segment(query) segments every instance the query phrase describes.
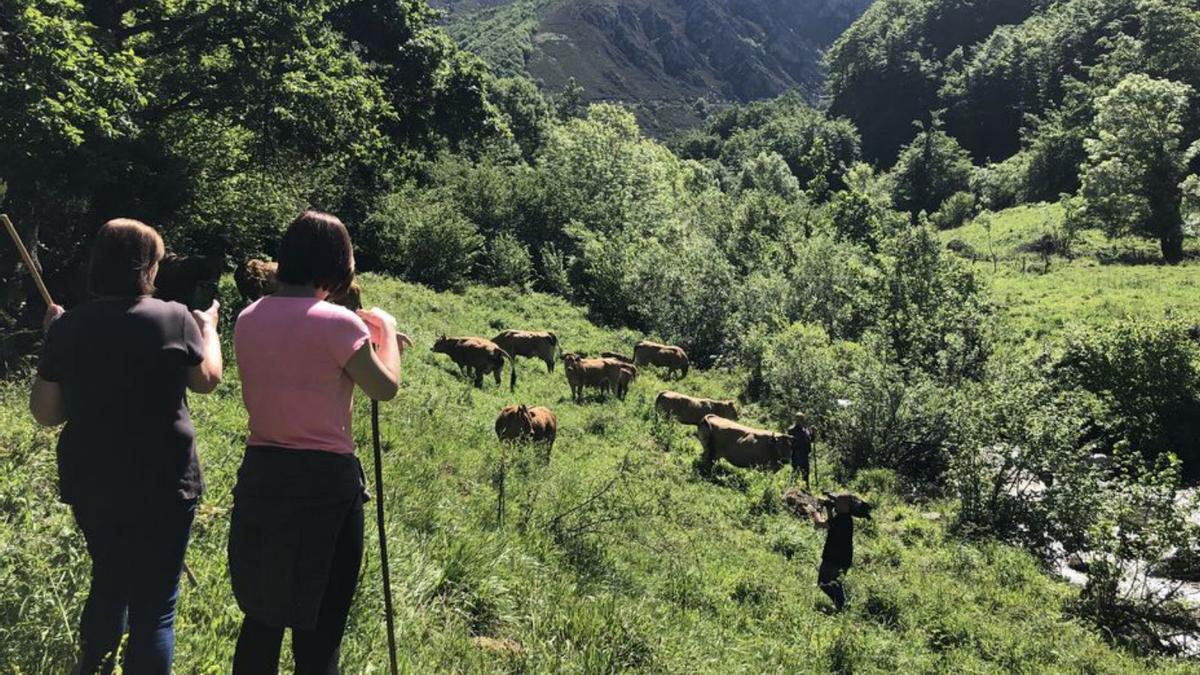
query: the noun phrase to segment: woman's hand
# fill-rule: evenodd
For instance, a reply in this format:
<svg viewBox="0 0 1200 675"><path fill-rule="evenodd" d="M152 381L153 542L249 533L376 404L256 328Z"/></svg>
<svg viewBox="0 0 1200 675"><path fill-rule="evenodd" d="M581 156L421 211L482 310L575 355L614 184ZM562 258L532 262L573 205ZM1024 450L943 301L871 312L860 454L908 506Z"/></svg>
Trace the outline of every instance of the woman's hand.
<svg viewBox="0 0 1200 675"><path fill-rule="evenodd" d="M65 309L61 306L56 304L50 304L47 308L42 324L43 331L48 331L51 325L65 313Z"/></svg>
<svg viewBox="0 0 1200 675"><path fill-rule="evenodd" d="M203 358L201 363L191 368L188 374L188 388L195 392L205 394L214 391L223 378L223 357L217 327L219 320L219 302L214 300L206 311L192 310L191 314L199 329L203 342Z"/></svg>
<svg viewBox="0 0 1200 675"><path fill-rule="evenodd" d="M192 315L197 324L200 329L202 334L206 334L208 329L216 331L219 321L219 312L220 304L215 298L208 309L203 311L199 310L192 310Z"/></svg>
<svg viewBox="0 0 1200 675"><path fill-rule="evenodd" d="M396 319L385 311L377 307L373 307L369 310L360 310L356 313L367 325L370 332L370 340L377 347L381 347L386 343L396 341Z"/></svg>

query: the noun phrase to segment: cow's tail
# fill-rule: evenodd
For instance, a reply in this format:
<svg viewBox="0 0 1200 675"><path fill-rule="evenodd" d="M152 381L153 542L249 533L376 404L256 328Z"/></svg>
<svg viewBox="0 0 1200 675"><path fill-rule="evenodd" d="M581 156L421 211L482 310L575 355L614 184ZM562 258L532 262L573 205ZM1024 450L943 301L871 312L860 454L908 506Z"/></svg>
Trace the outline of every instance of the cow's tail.
<svg viewBox="0 0 1200 675"><path fill-rule="evenodd" d="M515 358L505 350L501 350L502 358L507 358L510 364L511 371L510 378L510 391L514 391L517 384L517 372Z"/></svg>
<svg viewBox="0 0 1200 675"><path fill-rule="evenodd" d="M557 335L553 332L547 332L551 342L550 358L548 363L549 371L553 373L555 366L555 362L561 357L561 347Z"/></svg>
<svg viewBox="0 0 1200 675"><path fill-rule="evenodd" d="M690 366L690 360L684 355L681 371L682 371L682 377L686 377L688 374Z"/></svg>
<svg viewBox="0 0 1200 675"><path fill-rule="evenodd" d="M656 417L662 414L663 412L661 404L665 396L666 392L660 392L655 399L654 408L654 412Z"/></svg>

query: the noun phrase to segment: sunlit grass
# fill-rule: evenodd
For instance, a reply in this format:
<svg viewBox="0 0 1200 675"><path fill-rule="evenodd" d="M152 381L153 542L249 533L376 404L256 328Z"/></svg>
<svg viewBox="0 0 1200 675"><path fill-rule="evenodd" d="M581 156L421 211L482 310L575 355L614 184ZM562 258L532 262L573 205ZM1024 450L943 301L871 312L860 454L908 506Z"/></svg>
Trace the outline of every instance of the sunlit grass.
<svg viewBox="0 0 1200 675"><path fill-rule="evenodd" d="M573 405L561 369L549 375L542 363L522 359L516 395L489 382L480 392L428 347L439 333L491 335L503 327L554 328L566 350L629 349L639 335L595 327L583 311L545 296L487 288L451 295L368 276L366 301L392 310L418 345L406 360L405 386L398 400L384 405L386 505L402 664L411 673L596 672L748 673L899 672L1137 672L1159 667L1185 673L1183 664L1142 662L1107 647L1097 634L1063 617L1072 589L1043 575L1029 555L1001 545L964 543L947 536L948 505L911 506L876 487L888 483L869 473L858 486L880 505L876 519L859 527L858 564L849 576L850 611L836 616L814 584L822 534L775 507L786 476L727 470L706 481L693 470L700 449L686 428L654 420L652 398L665 384L646 372L624 402L604 399ZM78 616L87 586L87 559L67 508L55 502L53 434L35 427L25 411L23 386L18 381L0 389L0 673L63 673L73 661ZM183 587L175 673L227 673L240 617L227 579L225 551L231 488L246 429L235 372L215 395L192 400L209 487L187 558L201 585ZM374 524L343 654L343 673L386 672L386 645ZM495 414L505 403L549 405L560 416L560 437L548 464L530 451L501 451L491 430ZM670 387L713 397L736 394L741 379L731 372L696 373ZM359 400L355 418L361 456L371 474L366 402ZM497 478L501 461L505 462L506 525L497 524ZM745 408L748 420L761 419L754 407Z"/></svg>

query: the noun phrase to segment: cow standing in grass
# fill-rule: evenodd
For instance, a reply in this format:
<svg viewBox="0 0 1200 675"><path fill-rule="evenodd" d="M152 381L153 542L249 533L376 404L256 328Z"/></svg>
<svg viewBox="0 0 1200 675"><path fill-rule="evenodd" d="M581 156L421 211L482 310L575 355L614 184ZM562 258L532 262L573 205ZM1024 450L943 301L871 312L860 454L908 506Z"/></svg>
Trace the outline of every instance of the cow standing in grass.
<svg viewBox="0 0 1200 675"><path fill-rule="evenodd" d="M443 336L435 341L432 352L446 354L457 365L462 373L473 378L474 384L477 388L482 388L484 377L489 373L494 375L497 385L501 384L502 371L506 360L511 364L510 391L516 391L517 375L514 358L490 340L474 337L460 337L454 338Z"/></svg>
<svg viewBox="0 0 1200 675"><path fill-rule="evenodd" d="M715 415L730 420L738 420L738 414L733 400L717 400L693 397L671 391L663 391L656 397L655 408L657 412L687 425L698 426L708 414Z"/></svg>
<svg viewBox="0 0 1200 675"><path fill-rule="evenodd" d="M665 345L648 341L642 341L635 346L634 355L634 363L638 366L652 365L666 368L668 379L678 373L679 379L687 376L690 367L688 358L684 350L678 346Z"/></svg>
<svg viewBox="0 0 1200 675"><path fill-rule="evenodd" d="M586 388L590 387L600 389L606 392L610 390L618 391L622 377L622 363L603 359L585 358L572 354L564 357L564 368L573 398L576 402L582 402Z"/></svg>
<svg viewBox="0 0 1200 675"><path fill-rule="evenodd" d="M717 459L724 458L732 465L743 468L759 468L777 471L787 462L791 451L791 437L785 434L751 428L712 414L705 416L698 427L697 434L704 449L702 464L708 470Z"/></svg>
<svg viewBox="0 0 1200 675"><path fill-rule="evenodd" d="M540 332L517 330L505 330L493 338L493 342L514 357L520 356L530 358L538 358L546 364L549 372L554 372L556 354L558 350L558 337L552 332L544 331Z"/></svg>
<svg viewBox="0 0 1200 675"><path fill-rule="evenodd" d="M501 442L529 442L545 444L547 451L552 448L556 438L558 422L554 413L545 407L530 407L526 405L512 405L501 410L495 423L496 434Z"/></svg>

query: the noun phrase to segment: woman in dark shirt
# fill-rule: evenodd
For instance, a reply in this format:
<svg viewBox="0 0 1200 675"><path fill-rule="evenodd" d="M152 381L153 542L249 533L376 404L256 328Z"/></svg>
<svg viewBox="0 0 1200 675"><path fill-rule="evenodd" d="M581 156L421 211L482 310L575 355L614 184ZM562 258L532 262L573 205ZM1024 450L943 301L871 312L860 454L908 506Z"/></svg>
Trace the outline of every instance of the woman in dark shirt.
<svg viewBox="0 0 1200 675"><path fill-rule="evenodd" d="M112 672L123 632L129 631L122 672L133 674L170 674L174 640L173 626L179 579L196 503L204 487L194 443L194 432L186 402L186 392L211 393L222 377L222 359L217 327L217 303L203 313L150 297L164 249L162 239L152 228L135 220L120 219L107 222L97 233L87 274L90 300L67 312L53 305L46 314L47 335L31 393L30 408L37 422L51 427L66 423L58 439L57 454L61 499L71 506L92 558L92 582L81 620L80 673Z"/></svg>

